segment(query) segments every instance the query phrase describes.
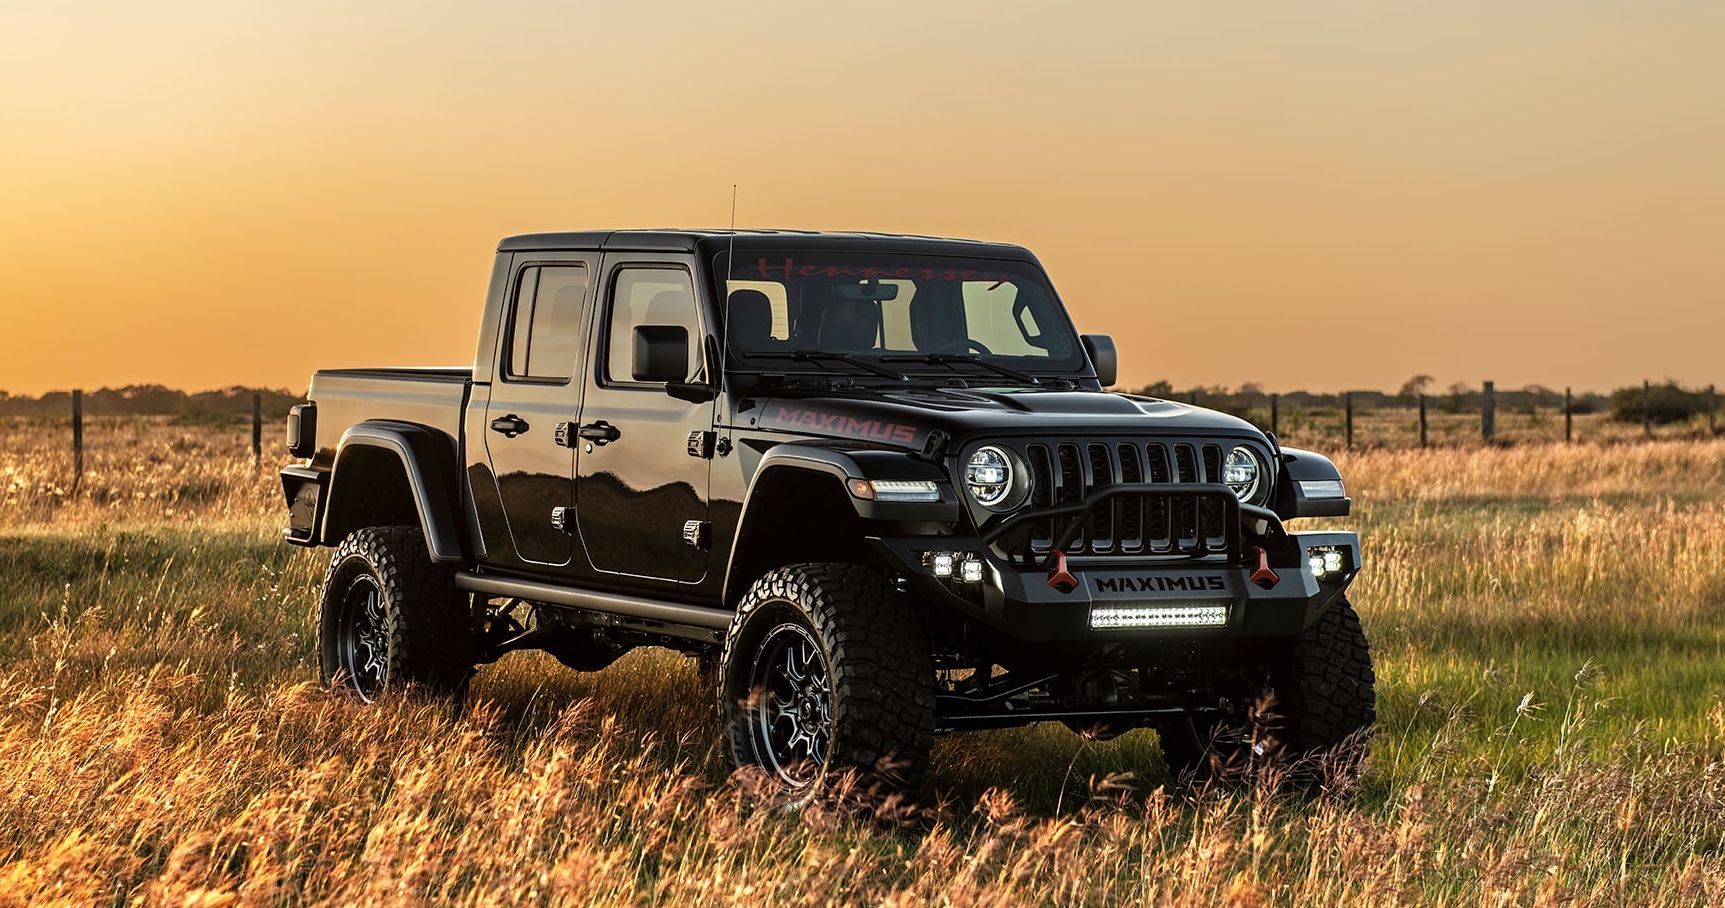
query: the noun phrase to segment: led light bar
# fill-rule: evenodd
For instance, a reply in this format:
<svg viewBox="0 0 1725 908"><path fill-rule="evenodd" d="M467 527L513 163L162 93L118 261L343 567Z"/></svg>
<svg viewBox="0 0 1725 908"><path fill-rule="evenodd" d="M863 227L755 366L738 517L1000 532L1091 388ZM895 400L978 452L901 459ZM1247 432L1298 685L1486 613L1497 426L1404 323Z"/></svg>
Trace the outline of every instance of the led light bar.
<svg viewBox="0 0 1725 908"><path fill-rule="evenodd" d="M1227 605L1201 606L1124 606L1095 605L1090 612L1090 627L1097 630L1144 628L1213 628L1226 626L1228 619Z"/></svg>

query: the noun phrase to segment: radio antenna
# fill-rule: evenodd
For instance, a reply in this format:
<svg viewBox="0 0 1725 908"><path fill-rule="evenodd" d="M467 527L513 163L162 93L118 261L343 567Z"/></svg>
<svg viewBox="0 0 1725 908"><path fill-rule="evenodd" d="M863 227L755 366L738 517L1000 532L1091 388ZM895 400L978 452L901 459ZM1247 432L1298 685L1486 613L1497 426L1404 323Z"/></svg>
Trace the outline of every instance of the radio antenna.
<svg viewBox="0 0 1725 908"><path fill-rule="evenodd" d="M732 191L729 244L725 264L725 274L721 275L721 289L723 293L721 326L722 336L722 348L721 361L716 367L716 371L722 373L729 354L728 342L729 338L729 289L730 275L734 273L734 254L736 231L737 184L733 183Z"/></svg>

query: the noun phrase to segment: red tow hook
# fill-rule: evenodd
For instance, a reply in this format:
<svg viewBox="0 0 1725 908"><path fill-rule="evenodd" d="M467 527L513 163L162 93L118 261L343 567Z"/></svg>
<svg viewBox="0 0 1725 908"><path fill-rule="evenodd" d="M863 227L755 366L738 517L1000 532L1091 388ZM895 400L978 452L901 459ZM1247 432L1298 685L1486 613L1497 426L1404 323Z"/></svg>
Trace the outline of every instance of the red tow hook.
<svg viewBox="0 0 1725 908"><path fill-rule="evenodd" d="M1269 566L1267 552L1261 547L1253 547L1257 560L1256 568L1249 578L1251 582L1265 589L1273 588L1279 581L1279 577Z"/></svg>
<svg viewBox="0 0 1725 908"><path fill-rule="evenodd" d="M1067 567L1067 557L1063 551L1055 550L1050 555L1048 561L1049 568L1047 581L1049 586L1063 594L1072 592L1078 585L1078 581L1069 571Z"/></svg>

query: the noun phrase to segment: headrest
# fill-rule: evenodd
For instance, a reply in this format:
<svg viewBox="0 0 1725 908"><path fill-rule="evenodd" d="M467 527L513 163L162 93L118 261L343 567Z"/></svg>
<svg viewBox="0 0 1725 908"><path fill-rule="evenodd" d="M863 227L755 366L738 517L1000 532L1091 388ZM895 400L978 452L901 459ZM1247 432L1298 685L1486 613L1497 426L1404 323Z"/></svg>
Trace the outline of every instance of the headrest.
<svg viewBox="0 0 1725 908"><path fill-rule="evenodd" d="M832 299L824 308L818 336L821 349L840 351L866 350L873 348L880 331L882 320L879 304L871 300Z"/></svg>
<svg viewBox="0 0 1725 908"><path fill-rule="evenodd" d="M731 293L727 302L728 343L742 350L759 350L769 346L772 340L772 309L770 299L762 291L751 289L740 289Z"/></svg>
<svg viewBox="0 0 1725 908"><path fill-rule="evenodd" d="M642 317L642 324L653 325L663 325L686 324L690 319L692 306L689 294L680 288L658 292L650 299Z"/></svg>

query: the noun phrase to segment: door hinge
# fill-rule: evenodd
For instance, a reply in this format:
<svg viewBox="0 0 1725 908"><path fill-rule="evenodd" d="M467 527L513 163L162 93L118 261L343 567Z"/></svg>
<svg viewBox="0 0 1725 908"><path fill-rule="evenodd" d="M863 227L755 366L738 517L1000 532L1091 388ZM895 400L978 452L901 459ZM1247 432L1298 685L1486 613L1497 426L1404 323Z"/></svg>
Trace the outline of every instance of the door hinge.
<svg viewBox="0 0 1725 908"><path fill-rule="evenodd" d="M573 447L573 428L570 422L560 422L555 425L554 434L555 443L559 446L566 447Z"/></svg>
<svg viewBox="0 0 1725 908"><path fill-rule="evenodd" d="M575 520L576 516L574 507L560 506L552 508L551 514L551 524L557 531L565 533L573 533L575 529Z"/></svg>
<svg viewBox="0 0 1725 908"><path fill-rule="evenodd" d="M683 540L686 544L705 551L710 545L711 526L709 521L689 520L683 525L682 536Z"/></svg>
<svg viewBox="0 0 1725 908"><path fill-rule="evenodd" d="M689 433L687 441L687 451L689 456L705 459L713 458L716 436L716 432L697 430Z"/></svg>

